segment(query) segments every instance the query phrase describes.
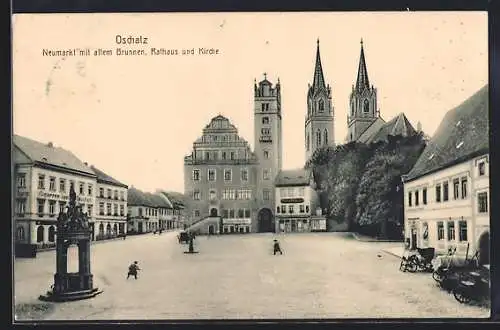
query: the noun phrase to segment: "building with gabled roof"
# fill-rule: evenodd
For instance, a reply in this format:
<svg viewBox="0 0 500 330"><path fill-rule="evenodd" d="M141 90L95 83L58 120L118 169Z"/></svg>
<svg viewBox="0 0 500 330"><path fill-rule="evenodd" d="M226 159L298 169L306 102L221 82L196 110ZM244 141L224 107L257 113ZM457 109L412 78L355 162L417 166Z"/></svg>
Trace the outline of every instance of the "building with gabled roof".
<svg viewBox="0 0 500 330"><path fill-rule="evenodd" d="M326 231L326 219L322 214L317 192L313 188L314 184L313 180L312 171L302 168L297 169L289 169L280 171L275 179L276 207L276 232L298 232L321 231Z"/></svg>
<svg viewBox="0 0 500 330"><path fill-rule="evenodd" d="M451 248L456 248L458 254L472 256L475 252L479 252L481 263L489 263L489 207L490 203L489 192L489 155L488 86L485 86L452 110L448 111L411 171L403 177L405 198L404 214L405 220L405 234L410 248L425 247L434 247L438 253L445 253Z"/></svg>
<svg viewBox="0 0 500 330"><path fill-rule="evenodd" d="M29 249L32 256L39 249L55 246L57 217L60 212L64 211L69 199L70 186L73 186L77 195L77 202L82 206L82 210L88 214L91 226L95 219L94 207L95 203L95 191L97 183L97 177L90 167L71 152L61 147L57 147L51 142L45 144L23 136L14 135L12 143L13 169L13 189L14 217L16 229L16 250L19 255L24 255L24 249Z"/></svg>
<svg viewBox="0 0 500 330"><path fill-rule="evenodd" d="M134 187L130 187L128 191L128 211L127 215L129 228L130 233L142 233L155 232L161 230L175 229L172 222L173 209L172 205L168 199L158 192L152 193L148 192L144 192Z"/></svg>
<svg viewBox="0 0 500 330"><path fill-rule="evenodd" d="M127 196L128 186L112 177L96 167L92 165L90 167L97 177L97 189L96 202L97 206L96 219L92 225L94 234L97 240L116 237L126 235L127 231Z"/></svg>

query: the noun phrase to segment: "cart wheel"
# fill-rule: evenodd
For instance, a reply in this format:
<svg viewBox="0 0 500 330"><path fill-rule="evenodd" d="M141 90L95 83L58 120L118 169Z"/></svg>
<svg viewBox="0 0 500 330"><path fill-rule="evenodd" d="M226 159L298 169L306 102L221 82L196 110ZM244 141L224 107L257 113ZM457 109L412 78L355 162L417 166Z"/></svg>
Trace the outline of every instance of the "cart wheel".
<svg viewBox="0 0 500 330"><path fill-rule="evenodd" d="M406 263L406 268L409 272L413 273L417 271L417 265L414 260L408 260L407 265Z"/></svg>
<svg viewBox="0 0 500 330"><path fill-rule="evenodd" d="M406 257L402 257L399 269L400 271L405 272L406 270L406 265L407 261Z"/></svg>
<svg viewBox="0 0 500 330"><path fill-rule="evenodd" d="M454 290L454 292L453 293L456 300L461 303L469 303L471 299L465 295L463 293L461 290Z"/></svg>
<svg viewBox="0 0 500 330"><path fill-rule="evenodd" d="M434 271L432 274L432 278L437 282L441 282L443 277L440 275L438 271Z"/></svg>

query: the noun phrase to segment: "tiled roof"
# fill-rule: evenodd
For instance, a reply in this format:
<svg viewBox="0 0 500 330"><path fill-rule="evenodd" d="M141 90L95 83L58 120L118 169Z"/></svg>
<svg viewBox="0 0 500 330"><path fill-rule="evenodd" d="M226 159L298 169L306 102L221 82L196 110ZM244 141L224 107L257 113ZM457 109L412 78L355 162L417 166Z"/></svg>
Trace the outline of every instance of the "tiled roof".
<svg viewBox="0 0 500 330"><path fill-rule="evenodd" d="M366 128L361 134L358 138L357 141L363 143L368 143L368 142L386 123L381 117L377 117L371 124L371 125Z"/></svg>
<svg viewBox="0 0 500 330"><path fill-rule="evenodd" d="M396 136L401 136L405 137L415 135L417 132L406 117L404 113L400 113L400 114L388 122L383 125L376 133L372 135L368 141L368 143L377 142L381 141L386 140L389 135Z"/></svg>
<svg viewBox="0 0 500 330"><path fill-rule="evenodd" d="M488 134L489 130L488 111L489 104L488 95L488 84L458 106L447 113L438 128L414 166L407 176L405 180L412 180L424 175L447 167L460 162L465 161L481 154L489 152L489 147Z"/></svg>
<svg viewBox="0 0 500 330"><path fill-rule="evenodd" d="M119 181L108 175L102 171L96 168L95 166L91 165L90 167L94 172L97 176L97 179L99 183L101 181L108 184L115 185L121 187L128 188L128 186L127 185L122 183Z"/></svg>
<svg viewBox="0 0 500 330"><path fill-rule="evenodd" d="M275 186L293 186L310 185L310 171L301 168L299 169L283 170L279 172L275 180Z"/></svg>
<svg viewBox="0 0 500 330"><path fill-rule="evenodd" d="M16 146L34 162L44 163L89 174L95 177L95 174L90 167L86 165L71 152L60 147L57 147L50 143L46 144L24 137L17 135L13 135L13 144Z"/></svg>

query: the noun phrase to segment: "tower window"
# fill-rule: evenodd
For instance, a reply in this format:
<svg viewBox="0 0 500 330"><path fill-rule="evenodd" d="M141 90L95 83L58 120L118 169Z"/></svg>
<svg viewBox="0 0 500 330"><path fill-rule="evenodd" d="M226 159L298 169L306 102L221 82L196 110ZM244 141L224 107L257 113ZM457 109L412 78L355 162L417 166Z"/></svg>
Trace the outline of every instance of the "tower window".
<svg viewBox="0 0 500 330"><path fill-rule="evenodd" d="M324 102L323 100L319 100L318 105L319 112L323 112L324 110Z"/></svg>
<svg viewBox="0 0 500 330"><path fill-rule="evenodd" d="M328 132L326 128L324 131L324 145L327 145L328 143Z"/></svg>
<svg viewBox="0 0 500 330"><path fill-rule="evenodd" d="M262 106L262 111L269 111L269 103L262 103L261 108Z"/></svg>
<svg viewBox="0 0 500 330"><path fill-rule="evenodd" d="M354 104L352 101L351 106L351 116L354 116Z"/></svg>
<svg viewBox="0 0 500 330"><path fill-rule="evenodd" d="M309 151L310 149L310 138L308 132L306 135L306 150Z"/></svg>
<svg viewBox="0 0 500 330"><path fill-rule="evenodd" d="M263 152L263 155L265 159L269 159L269 150L268 152L267 150Z"/></svg>
<svg viewBox="0 0 500 330"><path fill-rule="evenodd" d="M364 113L368 113L369 111L369 104L368 100L365 99L364 102L364 108L363 106Z"/></svg>
<svg viewBox="0 0 500 330"><path fill-rule="evenodd" d="M263 117L262 120L262 124L269 124L269 117Z"/></svg>
<svg viewBox="0 0 500 330"><path fill-rule="evenodd" d="M316 134L316 145L319 147L321 144L321 133L319 129L318 130Z"/></svg>

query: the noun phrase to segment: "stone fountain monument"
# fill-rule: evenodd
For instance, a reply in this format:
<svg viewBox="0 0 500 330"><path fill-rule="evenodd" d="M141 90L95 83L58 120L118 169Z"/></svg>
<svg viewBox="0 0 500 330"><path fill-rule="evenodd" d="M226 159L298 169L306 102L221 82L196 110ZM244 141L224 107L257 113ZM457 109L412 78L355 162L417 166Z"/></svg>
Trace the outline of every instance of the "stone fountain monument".
<svg viewBox="0 0 500 330"><path fill-rule="evenodd" d="M76 194L72 185L70 189L69 204L66 211L60 213L57 220L56 257L56 272L54 276L54 283L49 291L45 295L41 295L39 299L45 301L67 301L85 299L94 297L103 291L93 287L93 276L90 269L90 252L91 232L88 221L87 215L82 212L81 206L76 205ZM75 273L68 273L67 268L67 254L69 246L73 244L78 245L79 270Z"/></svg>

